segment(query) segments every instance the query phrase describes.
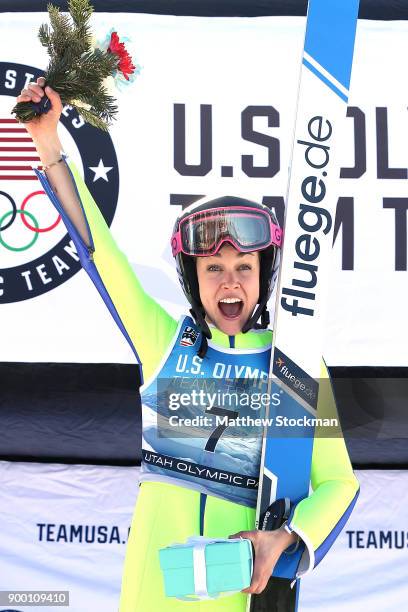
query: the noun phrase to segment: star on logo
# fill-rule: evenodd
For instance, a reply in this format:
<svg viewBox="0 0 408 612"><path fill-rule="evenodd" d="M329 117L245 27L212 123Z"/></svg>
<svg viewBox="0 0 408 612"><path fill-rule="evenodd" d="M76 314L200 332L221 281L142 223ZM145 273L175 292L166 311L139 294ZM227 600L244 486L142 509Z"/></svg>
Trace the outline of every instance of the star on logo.
<svg viewBox="0 0 408 612"><path fill-rule="evenodd" d="M103 178L106 182L110 182L107 176L107 173L113 169L113 167L105 167L101 158L97 167L89 167L89 169L93 171L95 174L93 181L94 182L101 178Z"/></svg>

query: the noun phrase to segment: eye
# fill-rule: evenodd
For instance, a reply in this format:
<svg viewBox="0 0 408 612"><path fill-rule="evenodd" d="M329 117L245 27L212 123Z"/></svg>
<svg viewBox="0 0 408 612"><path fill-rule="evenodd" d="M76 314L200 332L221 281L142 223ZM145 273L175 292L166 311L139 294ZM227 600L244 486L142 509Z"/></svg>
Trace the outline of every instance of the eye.
<svg viewBox="0 0 408 612"><path fill-rule="evenodd" d="M217 272L221 270L221 266L217 264L211 264L207 266L207 271L212 272Z"/></svg>
<svg viewBox="0 0 408 612"><path fill-rule="evenodd" d="M246 263L239 265L239 270L250 270L252 269L252 265L247 263Z"/></svg>

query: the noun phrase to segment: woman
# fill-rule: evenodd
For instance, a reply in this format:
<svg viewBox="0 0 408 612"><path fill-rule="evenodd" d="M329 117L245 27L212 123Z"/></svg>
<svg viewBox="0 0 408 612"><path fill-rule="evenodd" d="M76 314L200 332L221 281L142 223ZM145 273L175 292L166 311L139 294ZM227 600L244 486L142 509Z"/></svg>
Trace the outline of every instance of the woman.
<svg viewBox="0 0 408 612"><path fill-rule="evenodd" d="M306 548L296 576L309 572L325 554L340 531L356 500L358 489L342 436L327 439L316 435L313 447L311 478L313 493L295 506L286 525L272 532L254 531L256 488L206 479L198 469L216 468L248 480L259 473L260 445L241 453L239 444L225 444L225 437L214 440L162 437L157 433L158 412L157 379L171 378L181 369L189 379L212 376L216 364L255 366L262 375L268 375L272 333L266 329L266 304L274 283L278 259L279 241L270 234L268 243L250 244L252 250L245 248L238 231L232 236L228 216L246 205L250 219L259 214L273 228L274 216L263 206L242 199L224 198L194 207L178 219L171 243L183 289L192 307L192 317L185 317L179 324L144 292L125 257L118 249L102 216L75 167L62 157L57 127L62 108L58 94L46 86L45 91L51 101L52 109L26 126L36 146L45 174L37 173L49 197L60 213L75 244L83 266L97 287L112 315L142 364L145 383L141 390L143 409L143 454L141 484L126 552L120 607L120 612L144 612L196 610L245 612L247 593L262 593L280 555L301 537ZM255 550L255 563L251 586L241 593L217 600L188 603L164 597L157 550L174 542L182 542L194 533L214 537L242 536L250 538ZM44 80L40 78L23 90L17 101L41 101ZM327 391L319 394L318 415L337 416L332 393ZM177 469L177 459L188 457L188 473ZM219 238L212 244L207 235L215 223ZM260 316L262 323L261 329L253 328ZM329 376L322 363L322 377Z"/></svg>

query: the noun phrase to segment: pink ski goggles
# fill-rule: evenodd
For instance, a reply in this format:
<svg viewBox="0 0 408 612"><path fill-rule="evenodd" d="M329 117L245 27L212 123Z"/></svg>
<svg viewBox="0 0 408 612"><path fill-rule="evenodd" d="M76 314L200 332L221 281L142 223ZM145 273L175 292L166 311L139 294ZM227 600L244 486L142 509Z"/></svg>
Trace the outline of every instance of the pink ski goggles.
<svg viewBox="0 0 408 612"><path fill-rule="evenodd" d="M238 206L225 208L215 208L207 211L193 213L180 221L178 231L173 234L171 241L172 253L174 257L181 252L187 255L196 256L208 256L216 254L224 242L228 242L240 252L250 252L264 249L272 245L281 246L282 242L282 229L272 221L271 216L265 211Z"/></svg>

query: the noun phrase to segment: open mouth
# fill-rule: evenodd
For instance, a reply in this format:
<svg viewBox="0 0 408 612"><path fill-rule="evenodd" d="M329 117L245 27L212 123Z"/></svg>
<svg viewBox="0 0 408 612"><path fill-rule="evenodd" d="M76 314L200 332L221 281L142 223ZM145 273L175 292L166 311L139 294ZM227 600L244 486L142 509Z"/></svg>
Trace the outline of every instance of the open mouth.
<svg viewBox="0 0 408 612"><path fill-rule="evenodd" d="M230 319L234 319L239 317L243 309L244 304L242 300L238 298L224 298L218 302L219 308L224 317Z"/></svg>

